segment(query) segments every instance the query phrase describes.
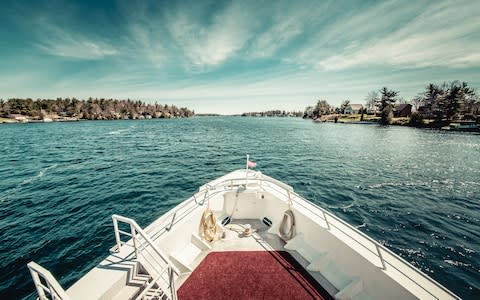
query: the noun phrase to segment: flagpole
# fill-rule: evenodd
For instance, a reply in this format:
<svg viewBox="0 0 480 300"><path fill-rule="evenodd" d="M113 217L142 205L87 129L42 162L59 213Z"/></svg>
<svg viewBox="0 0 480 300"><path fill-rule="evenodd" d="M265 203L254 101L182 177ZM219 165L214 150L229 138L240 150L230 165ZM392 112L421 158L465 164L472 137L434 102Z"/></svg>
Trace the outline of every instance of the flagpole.
<svg viewBox="0 0 480 300"><path fill-rule="evenodd" d="M246 180L245 187L247 186L248 182L248 178L249 162L249 154L247 154L246 157L247 157L246 164Z"/></svg>

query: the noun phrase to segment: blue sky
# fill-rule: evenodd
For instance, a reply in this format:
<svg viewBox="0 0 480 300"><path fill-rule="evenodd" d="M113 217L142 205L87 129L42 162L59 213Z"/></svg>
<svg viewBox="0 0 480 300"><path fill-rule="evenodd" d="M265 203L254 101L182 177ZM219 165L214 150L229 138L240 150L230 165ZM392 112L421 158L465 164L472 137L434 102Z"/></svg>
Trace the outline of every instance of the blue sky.
<svg viewBox="0 0 480 300"><path fill-rule="evenodd" d="M96 97L131 98L190 107L201 113L212 112L225 114L274 109L301 110L322 98L335 105L346 99L362 104L368 92L386 86L398 91L408 101L430 82L463 80L480 89L480 1L318 1L54 1L1 1L0 9L0 98L21 97Z"/></svg>

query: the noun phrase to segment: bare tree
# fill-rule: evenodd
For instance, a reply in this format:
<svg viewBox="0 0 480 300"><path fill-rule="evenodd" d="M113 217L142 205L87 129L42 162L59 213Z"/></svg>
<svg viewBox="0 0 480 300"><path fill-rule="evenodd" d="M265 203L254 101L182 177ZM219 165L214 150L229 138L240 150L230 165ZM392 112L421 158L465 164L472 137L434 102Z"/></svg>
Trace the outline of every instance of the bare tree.
<svg viewBox="0 0 480 300"><path fill-rule="evenodd" d="M371 113L375 111L376 104L379 100L379 95L377 91L373 91L369 92L365 100L366 100L366 104L365 106L367 110L368 113Z"/></svg>
<svg viewBox="0 0 480 300"><path fill-rule="evenodd" d="M314 119L320 117L320 116L329 114L330 110L330 106L326 100L319 100L313 110L313 117Z"/></svg>
<svg viewBox="0 0 480 300"><path fill-rule="evenodd" d="M410 101L416 112L417 110L418 112L419 107L424 105L424 100L422 96L421 95L417 95L419 96L416 96Z"/></svg>

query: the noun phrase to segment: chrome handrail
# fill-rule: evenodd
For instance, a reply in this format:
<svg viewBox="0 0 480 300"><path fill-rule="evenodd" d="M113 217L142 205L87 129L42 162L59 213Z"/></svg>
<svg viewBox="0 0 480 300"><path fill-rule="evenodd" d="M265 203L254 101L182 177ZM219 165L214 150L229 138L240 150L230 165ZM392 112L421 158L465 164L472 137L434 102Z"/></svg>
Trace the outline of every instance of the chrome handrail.
<svg viewBox="0 0 480 300"><path fill-rule="evenodd" d="M135 220L114 214L112 217L116 242L116 250L119 251L123 245L128 244L128 242L121 242L120 234L130 237L134 247L135 255L137 259L142 256L144 260L144 267L151 275L153 280L157 282L161 278L160 274L164 273L167 270L172 270L177 276L180 275L180 271L176 268L166 255L159 249L151 239L137 223ZM171 293L171 299L176 300L177 296L174 286L174 277L172 273L172 276L169 275L169 279L167 283ZM118 222L122 222L128 224L130 227L130 233L119 229ZM151 266L154 270L152 271L147 269L147 264ZM148 250L152 249L153 253ZM155 272L158 274L153 274Z"/></svg>
<svg viewBox="0 0 480 300"><path fill-rule="evenodd" d="M27 264L29 269L38 294L38 299L48 299L45 294L47 293L49 294L49 298L53 299L64 300L70 300L70 298L65 291L60 285L50 272L41 266L33 261ZM40 277L43 278L47 286L46 286L41 282Z"/></svg>

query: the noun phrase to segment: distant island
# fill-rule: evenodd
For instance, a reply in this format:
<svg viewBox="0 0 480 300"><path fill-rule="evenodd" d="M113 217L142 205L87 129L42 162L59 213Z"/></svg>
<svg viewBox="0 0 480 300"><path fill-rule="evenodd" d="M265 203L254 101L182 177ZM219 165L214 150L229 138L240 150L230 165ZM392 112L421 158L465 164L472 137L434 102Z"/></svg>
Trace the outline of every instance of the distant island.
<svg viewBox="0 0 480 300"><path fill-rule="evenodd" d="M0 123L37 122L66 121L91 120L110 120L133 119L174 118L182 118L194 116L194 111L186 108L179 108L173 105L148 104L141 101L129 100L131 99L123 100L98 98L85 100L81 100L74 98L40 99L34 100L29 98L25 99L12 98L5 101L0 99Z"/></svg>
<svg viewBox="0 0 480 300"><path fill-rule="evenodd" d="M305 114L304 113L300 111L295 111L275 110L268 110L270 111L254 112L246 112L240 115L244 117L246 116L257 117L301 117Z"/></svg>
<svg viewBox="0 0 480 300"><path fill-rule="evenodd" d="M200 117L215 117L222 116L221 114L211 113L206 113L198 114L199 113L195 114L195 116Z"/></svg>
<svg viewBox="0 0 480 300"><path fill-rule="evenodd" d="M366 97L363 103L352 103L348 100L343 101L339 108L332 106L325 100L318 100L316 106L308 106L303 113L303 118L310 119L318 122L350 123L410 126L424 128L435 128L447 130L474 131L480 131L480 103L479 98L474 89L465 82L454 81L438 85L432 83L426 86L425 90L409 101L407 101L399 96L399 92L384 87L378 91L372 91Z"/></svg>

